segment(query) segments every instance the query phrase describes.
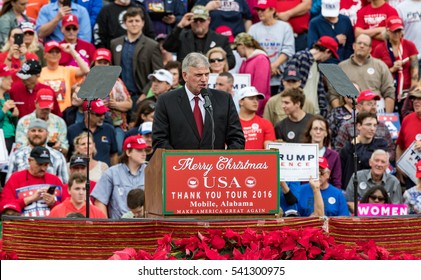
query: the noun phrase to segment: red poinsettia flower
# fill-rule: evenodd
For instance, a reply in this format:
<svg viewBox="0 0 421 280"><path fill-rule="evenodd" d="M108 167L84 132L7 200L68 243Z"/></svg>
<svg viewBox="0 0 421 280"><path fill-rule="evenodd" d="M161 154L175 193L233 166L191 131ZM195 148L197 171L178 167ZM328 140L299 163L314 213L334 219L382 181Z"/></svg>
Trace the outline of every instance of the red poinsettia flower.
<svg viewBox="0 0 421 280"><path fill-rule="evenodd" d="M122 250L114 252L114 255L109 258L109 260L134 260L137 255L135 249L131 248L126 248Z"/></svg>
<svg viewBox="0 0 421 280"><path fill-rule="evenodd" d="M212 248L219 250L225 247L225 240L219 235L215 235L211 237L210 244Z"/></svg>

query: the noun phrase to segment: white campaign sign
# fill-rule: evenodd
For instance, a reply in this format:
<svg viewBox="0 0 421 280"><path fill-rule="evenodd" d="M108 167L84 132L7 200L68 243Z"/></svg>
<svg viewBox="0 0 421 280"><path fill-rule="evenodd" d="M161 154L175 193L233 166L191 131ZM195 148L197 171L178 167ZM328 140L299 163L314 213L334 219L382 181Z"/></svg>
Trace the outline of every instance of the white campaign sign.
<svg viewBox="0 0 421 280"><path fill-rule="evenodd" d="M400 158L396 165L415 183L417 182L416 173L416 168L415 166L418 161L421 160L421 153L415 150L414 147L416 142L414 141L406 150Z"/></svg>
<svg viewBox="0 0 421 280"><path fill-rule="evenodd" d="M3 130L1 128L0 131L0 164L3 163L7 163L8 161L8 153L4 136Z"/></svg>
<svg viewBox="0 0 421 280"><path fill-rule="evenodd" d="M288 143L282 143L272 142L267 145L267 149L275 149L279 151L280 165L279 175L281 181L309 181L309 178L318 179L319 175L318 162L318 153L319 149L317 144Z"/></svg>
<svg viewBox="0 0 421 280"><path fill-rule="evenodd" d="M234 77L234 83L233 88L234 92L237 92L239 89L250 86L251 81L251 77L250 74L232 74ZM211 73L209 74L208 87L214 89L216 86L216 79L218 75L219 74Z"/></svg>

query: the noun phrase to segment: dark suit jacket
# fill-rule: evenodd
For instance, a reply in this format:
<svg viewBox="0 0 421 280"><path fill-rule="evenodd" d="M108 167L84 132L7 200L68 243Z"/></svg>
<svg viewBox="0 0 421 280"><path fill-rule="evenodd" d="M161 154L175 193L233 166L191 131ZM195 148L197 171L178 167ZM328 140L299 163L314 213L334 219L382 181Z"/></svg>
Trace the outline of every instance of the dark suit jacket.
<svg viewBox="0 0 421 280"><path fill-rule="evenodd" d="M152 137L153 137L153 148L176 149L212 149L212 128L210 116L208 112L206 112L202 138L200 139L196 124L185 87L184 87L162 94L158 99L154 117ZM214 149L225 149L225 144L228 149L244 149L245 140L240 121L231 95L225 92L209 89L209 96L212 103L215 126L215 136Z"/></svg>
<svg viewBox="0 0 421 280"><path fill-rule="evenodd" d="M235 58L226 36L217 33L209 29L204 46L204 50L197 49L195 42L195 37L191 29L182 29L176 26L173 31L169 34L163 44L164 49L171 52L177 52L177 60L181 62L189 53L194 52L201 52L206 55L209 50L215 47L221 47L226 51L227 55L227 61L230 69L235 68Z"/></svg>
<svg viewBox="0 0 421 280"><path fill-rule="evenodd" d="M157 42L149 38L142 34L135 48L133 59L133 65L134 79L139 92L146 94L147 90L147 86L149 82L148 75L152 73L155 70L163 68L163 62L162 55ZM121 54L123 50L124 41L125 35L114 39L111 42L111 47L113 62L114 65L121 65ZM120 45L122 47L116 47Z"/></svg>

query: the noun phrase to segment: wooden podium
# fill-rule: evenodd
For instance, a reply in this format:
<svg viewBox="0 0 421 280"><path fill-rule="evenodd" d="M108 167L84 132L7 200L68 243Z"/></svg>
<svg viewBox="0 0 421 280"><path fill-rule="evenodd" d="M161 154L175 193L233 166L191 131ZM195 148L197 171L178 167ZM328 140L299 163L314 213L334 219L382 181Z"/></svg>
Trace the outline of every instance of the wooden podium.
<svg viewBox="0 0 421 280"><path fill-rule="evenodd" d="M213 219L274 218L279 211L279 152L269 150L169 150L157 149L146 168L145 189L145 214L146 218L199 219Z"/></svg>

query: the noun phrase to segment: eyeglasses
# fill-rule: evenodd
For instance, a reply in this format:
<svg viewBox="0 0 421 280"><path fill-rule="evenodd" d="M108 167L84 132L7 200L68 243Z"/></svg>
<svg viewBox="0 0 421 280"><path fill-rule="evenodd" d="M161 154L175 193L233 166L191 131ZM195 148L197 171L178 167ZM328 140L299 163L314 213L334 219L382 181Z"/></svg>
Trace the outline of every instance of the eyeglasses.
<svg viewBox="0 0 421 280"><path fill-rule="evenodd" d="M213 59L209 59L209 62L212 63L218 62L222 62L226 59L222 58L217 58Z"/></svg>
<svg viewBox="0 0 421 280"><path fill-rule="evenodd" d="M326 130L326 129L318 127L311 128L313 129L311 130L316 131L325 132Z"/></svg>
<svg viewBox="0 0 421 280"><path fill-rule="evenodd" d="M28 35L33 36L34 34L35 33L31 31L28 31L24 32L24 35Z"/></svg>
<svg viewBox="0 0 421 280"><path fill-rule="evenodd" d="M383 202L385 201L385 197L381 196L371 195L368 197L374 201L378 200L379 202Z"/></svg>
<svg viewBox="0 0 421 280"><path fill-rule="evenodd" d="M329 171L327 170L322 169L324 170L320 169L319 169L319 175L323 175L327 173Z"/></svg>
<svg viewBox="0 0 421 280"><path fill-rule="evenodd" d="M78 29L78 27L74 26L68 26L64 29L67 31L72 31L70 30L74 31L77 31Z"/></svg>
<svg viewBox="0 0 421 280"><path fill-rule="evenodd" d="M206 20L199 18L192 20L196 23L200 22L198 23L204 23Z"/></svg>
<svg viewBox="0 0 421 280"><path fill-rule="evenodd" d="M101 117L105 115L105 113L101 114L93 112L91 112L91 114L97 116L97 117Z"/></svg>

